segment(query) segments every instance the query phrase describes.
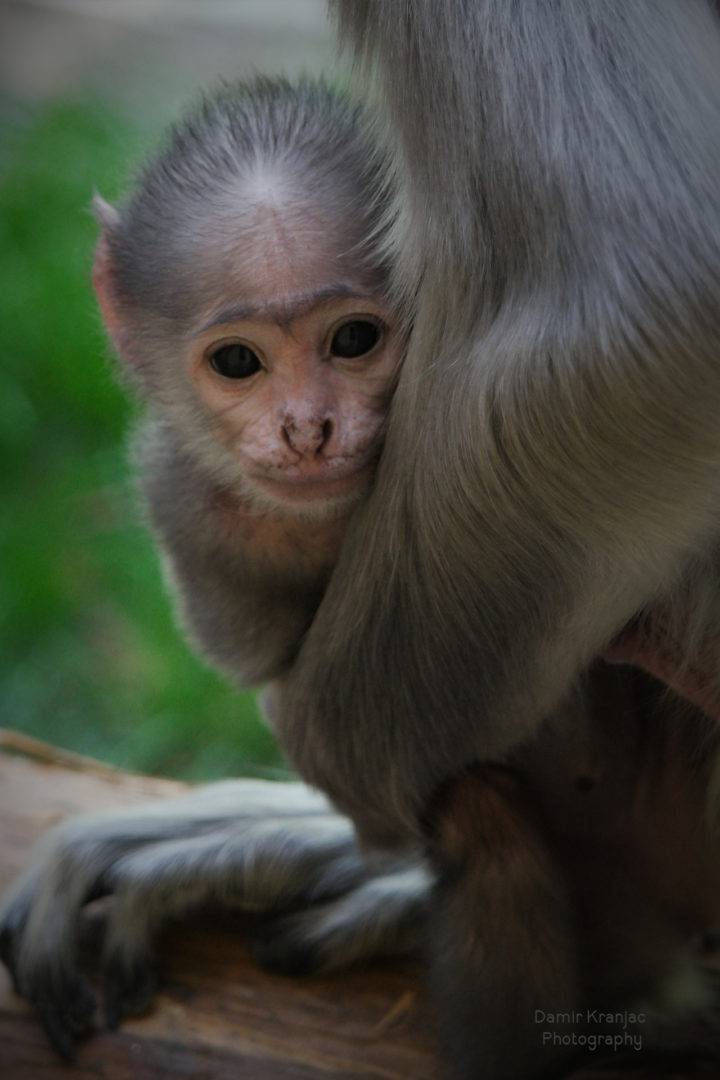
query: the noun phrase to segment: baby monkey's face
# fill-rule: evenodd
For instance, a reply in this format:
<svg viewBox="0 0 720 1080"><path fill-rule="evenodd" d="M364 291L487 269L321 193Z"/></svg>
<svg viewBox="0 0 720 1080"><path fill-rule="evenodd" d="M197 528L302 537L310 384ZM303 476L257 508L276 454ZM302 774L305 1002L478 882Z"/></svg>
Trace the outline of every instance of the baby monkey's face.
<svg viewBox="0 0 720 1080"><path fill-rule="evenodd" d="M229 301L204 320L192 335L187 359L189 374L200 403L206 412L215 437L235 459L242 488L259 506L310 514L354 501L370 484L381 445L383 425L399 361L399 341L383 303L359 279L323 280L321 274L307 287L268 291L256 288L247 304Z"/></svg>
<svg viewBox="0 0 720 1080"><path fill-rule="evenodd" d="M400 337L383 296L383 273L362 260L364 218L290 195L275 176L264 176L260 194L239 190L223 209L209 205L181 226L162 226L146 238L146 258L157 268L145 295L127 289L128 268L114 264L113 231L123 233L118 213L104 203L98 209L105 228L96 253L93 279L107 328L129 372L136 377L141 394L158 413L167 417L186 452L198 454L211 473L250 509L311 518L334 516L361 496L373 479L401 355ZM125 257L122 238L116 245Z"/></svg>

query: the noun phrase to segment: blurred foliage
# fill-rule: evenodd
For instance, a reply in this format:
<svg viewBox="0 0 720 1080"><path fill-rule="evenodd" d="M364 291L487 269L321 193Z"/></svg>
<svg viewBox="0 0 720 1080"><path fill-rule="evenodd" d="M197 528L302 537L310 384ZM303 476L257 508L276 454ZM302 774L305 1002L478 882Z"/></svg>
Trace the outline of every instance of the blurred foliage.
<svg viewBox="0 0 720 1080"><path fill-rule="evenodd" d="M248 774L277 775L280 759L272 737L260 723L253 695L236 693L192 657L174 627L152 544L143 526L125 460L124 441L132 410L116 385L90 287L90 267L97 230L88 206L95 188L111 199L117 196L142 148L139 134L105 108L61 103L25 119L3 120L0 132L0 433L2 514L0 518L0 723L134 770L193 778Z"/></svg>

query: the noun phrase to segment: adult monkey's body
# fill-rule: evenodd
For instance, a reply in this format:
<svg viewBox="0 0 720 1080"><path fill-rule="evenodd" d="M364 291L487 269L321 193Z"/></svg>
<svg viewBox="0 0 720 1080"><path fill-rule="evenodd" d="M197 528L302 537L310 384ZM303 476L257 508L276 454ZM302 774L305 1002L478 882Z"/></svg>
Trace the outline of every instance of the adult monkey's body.
<svg viewBox="0 0 720 1080"><path fill-rule="evenodd" d="M507 3L503 0L399 5L390 0L338 3L341 30L361 58L378 69L402 181L393 255L415 325L391 413L378 480L353 530L287 686L280 711L283 742L303 774L329 792L369 837L401 840L413 835L436 785L475 759L496 760L521 743L558 704L574 678L639 611L663 596L672 638L693 658L717 633L715 546L720 530L720 186L720 30L712 9L702 1Z"/></svg>

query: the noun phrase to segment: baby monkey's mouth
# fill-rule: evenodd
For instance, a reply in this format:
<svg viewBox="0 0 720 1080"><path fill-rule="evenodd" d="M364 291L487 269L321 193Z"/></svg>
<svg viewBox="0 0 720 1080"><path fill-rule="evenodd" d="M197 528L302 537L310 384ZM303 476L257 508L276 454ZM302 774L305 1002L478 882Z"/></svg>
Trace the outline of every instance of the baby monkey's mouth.
<svg viewBox="0 0 720 1080"><path fill-rule="evenodd" d="M373 447L345 456L338 455L332 458L319 457L314 460L307 460L284 466L260 466L247 471L247 479L256 487L293 499L320 497L324 494L331 496L335 494L344 494L356 488L364 489L372 477L379 457L379 448Z"/></svg>
<svg viewBox="0 0 720 1080"><path fill-rule="evenodd" d="M364 488L370 480L374 466L374 459L369 457L360 457L353 460L346 460L336 465L326 463L309 467L305 466L294 466L288 469L255 473L251 478L253 484L279 495L292 500L312 499L346 494L357 488Z"/></svg>

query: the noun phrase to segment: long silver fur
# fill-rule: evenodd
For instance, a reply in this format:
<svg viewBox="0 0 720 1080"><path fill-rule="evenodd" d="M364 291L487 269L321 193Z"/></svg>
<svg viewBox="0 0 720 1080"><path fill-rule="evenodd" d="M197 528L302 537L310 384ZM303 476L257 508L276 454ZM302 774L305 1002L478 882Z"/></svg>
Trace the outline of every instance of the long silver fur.
<svg viewBox="0 0 720 1080"><path fill-rule="evenodd" d="M330 794L369 836L393 841L411 837L433 789L472 760L499 759L531 734L567 693L573 679L633 615L662 598L680 597L679 621L689 642L711 631L718 606L704 597L715 592L720 483L720 28L705 0L548 0L539 4L502 0L340 0L336 7L342 34L368 70L377 74L397 150L398 206L390 242L397 282L415 325L390 416L377 484L356 519L297 662L285 683L279 731L301 774Z"/></svg>

